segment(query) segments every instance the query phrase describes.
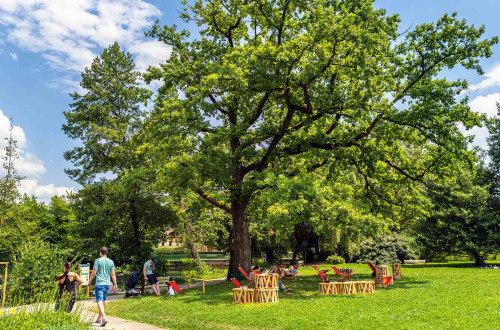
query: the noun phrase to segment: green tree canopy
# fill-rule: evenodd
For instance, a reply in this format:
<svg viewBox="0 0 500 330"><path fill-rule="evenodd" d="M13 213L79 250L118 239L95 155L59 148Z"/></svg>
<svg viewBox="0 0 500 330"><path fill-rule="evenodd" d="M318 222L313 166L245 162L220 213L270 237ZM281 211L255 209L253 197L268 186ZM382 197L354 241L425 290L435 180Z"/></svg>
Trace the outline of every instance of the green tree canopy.
<svg viewBox="0 0 500 330"><path fill-rule="evenodd" d="M148 147L155 159L163 190L190 189L215 206L229 213L232 217L230 274L240 266L250 269L250 242L248 210L256 192L266 188L265 182L267 175L287 175L327 168L335 181L347 169L355 171L374 207L390 207L406 203L396 189L404 189L419 196L429 177L446 174L440 171L454 162L457 156L469 158L466 148L468 141L457 128L458 122L469 128L481 124L481 118L469 109L467 98L459 100L455 97L468 85L465 80L449 81L437 74L458 65L482 73L478 59L491 56L491 47L498 39L481 39L485 27L476 28L457 18L457 14L445 15L434 23L422 24L403 34L399 33L399 17L373 8L372 0L261 0L257 1L227 0L205 1L199 0L186 7L181 16L188 22L195 22L200 28L200 37L192 39L187 31L177 31L176 27L155 26L148 34L172 46L172 53L166 63L149 71L148 80L160 79L162 83L148 129Z"/></svg>
<svg viewBox="0 0 500 330"><path fill-rule="evenodd" d="M140 86L140 73L135 70L135 65L130 53L122 51L118 44L114 43L103 51L82 74L81 88L86 92L82 94L76 93L71 94L74 102L64 114L68 122L63 126L63 130L69 137L79 140L83 144L65 153L65 158L74 164L75 168L66 171L76 181L85 186L72 199L79 227L76 231L82 239L81 249L88 252L91 247L96 251L102 244L114 249L114 255L124 261L132 260L138 264L150 257L151 249L161 238L175 216L163 198L150 189L156 173L151 167L147 158L136 150L143 143L140 132L146 112L144 108L152 92Z"/></svg>

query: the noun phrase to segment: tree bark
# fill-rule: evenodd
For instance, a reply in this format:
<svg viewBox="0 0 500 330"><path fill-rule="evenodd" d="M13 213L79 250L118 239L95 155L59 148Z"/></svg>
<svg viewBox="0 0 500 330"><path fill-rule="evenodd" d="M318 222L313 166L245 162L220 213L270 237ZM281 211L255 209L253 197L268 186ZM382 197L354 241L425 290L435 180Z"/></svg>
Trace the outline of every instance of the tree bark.
<svg viewBox="0 0 500 330"><path fill-rule="evenodd" d="M186 243L187 247L189 250L192 258L199 264L200 260L196 245L193 240L194 232L191 226L188 224L187 220L185 220L184 227L186 235Z"/></svg>
<svg viewBox="0 0 500 330"><path fill-rule="evenodd" d="M479 266L483 264L484 260L480 253L477 251L472 251L472 253L471 253L475 261L475 266Z"/></svg>
<svg viewBox="0 0 500 330"><path fill-rule="evenodd" d="M130 217L132 224L134 235L134 242L136 249L138 260L142 257L141 254L141 241L139 225L137 217L136 207L134 201L131 201L131 205L130 203L131 208Z"/></svg>
<svg viewBox="0 0 500 330"><path fill-rule="evenodd" d="M233 201L231 207L232 223L231 242L230 261L227 278L229 279L240 273L238 268L241 267L247 272L251 272L251 245L249 229L248 214L248 201L241 202L239 201Z"/></svg>

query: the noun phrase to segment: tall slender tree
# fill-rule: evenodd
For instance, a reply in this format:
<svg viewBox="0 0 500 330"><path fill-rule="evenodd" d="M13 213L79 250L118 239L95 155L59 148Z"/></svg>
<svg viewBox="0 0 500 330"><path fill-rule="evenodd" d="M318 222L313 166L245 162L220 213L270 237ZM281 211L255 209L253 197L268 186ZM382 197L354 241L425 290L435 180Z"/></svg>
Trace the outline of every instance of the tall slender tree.
<svg viewBox="0 0 500 330"><path fill-rule="evenodd" d="M10 119L9 136L5 137L6 145L4 149L3 160L2 166L5 172L5 176L0 179L0 233L2 230L6 215L9 210L15 201L20 196L18 188L23 177L19 176L15 167L15 162L19 157L17 151L18 147L17 142L13 135L13 130L12 119Z"/></svg>
<svg viewBox="0 0 500 330"><path fill-rule="evenodd" d="M399 17L373 8L373 0L216 0L210 1L198 0L185 8L182 17L188 22L195 22L200 28L200 38L190 39L188 32L171 27L154 26L148 34L172 46L172 54L165 64L150 70L148 80L160 79L162 83L149 127L150 136L149 145L155 156L163 188L191 189L208 202L230 214L232 218L229 277L240 266L250 270L251 256L248 209L256 192L267 188L266 177L272 174L292 175L325 167L331 171L333 181L347 167L355 171L375 205L386 207L406 202L385 189L387 183L420 194L428 178L438 174L458 156L467 158L467 140L456 127L459 122L467 128L480 124L480 118L469 109L467 99L459 100L455 97L468 85L464 80L450 81L438 76L441 71L458 65L481 72L478 59L491 56L491 48L499 38L481 39L485 27L476 28L452 15L445 15L434 23L422 24L403 34L398 33Z"/></svg>
<svg viewBox="0 0 500 330"><path fill-rule="evenodd" d="M69 111L64 112L67 121L62 130L70 137L83 143L64 154L65 158L74 164L75 168L66 170L69 176L85 187L73 199L76 210L83 227L90 225L81 231L86 237L102 243L102 239L107 238L111 241L120 243L127 253L137 257L136 261L150 253L152 245L161 237L173 215L147 184L154 176L154 172L148 165L147 159L137 152L137 148L142 144L139 132L146 114L144 108L152 92L139 86L141 74L136 71L134 62L130 53L122 51L117 42L103 51L82 74L81 86L85 93L72 93L73 102ZM104 229L98 223L107 224ZM125 244L131 244L125 249Z"/></svg>

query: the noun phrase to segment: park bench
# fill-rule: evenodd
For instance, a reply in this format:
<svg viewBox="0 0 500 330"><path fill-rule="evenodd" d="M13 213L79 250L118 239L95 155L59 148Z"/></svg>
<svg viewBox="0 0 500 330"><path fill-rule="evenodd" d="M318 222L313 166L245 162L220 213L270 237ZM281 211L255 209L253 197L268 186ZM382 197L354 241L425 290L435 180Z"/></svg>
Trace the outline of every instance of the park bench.
<svg viewBox="0 0 500 330"><path fill-rule="evenodd" d="M404 260L404 264L421 264L423 263L425 267L426 265L426 260Z"/></svg>

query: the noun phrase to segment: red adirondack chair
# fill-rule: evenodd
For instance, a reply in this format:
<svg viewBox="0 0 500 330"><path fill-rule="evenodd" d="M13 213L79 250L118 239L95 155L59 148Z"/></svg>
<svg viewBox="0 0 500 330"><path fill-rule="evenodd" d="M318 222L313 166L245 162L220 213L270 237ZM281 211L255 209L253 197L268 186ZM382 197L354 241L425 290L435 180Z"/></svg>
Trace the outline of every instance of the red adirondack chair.
<svg viewBox="0 0 500 330"><path fill-rule="evenodd" d="M376 275L376 270L375 266L371 263L368 263L368 264L372 271L372 277L373 279Z"/></svg>
<svg viewBox="0 0 500 330"><path fill-rule="evenodd" d="M328 270L321 270L315 265L313 265L313 268L319 273L326 273L330 271L331 270L326 269Z"/></svg>
<svg viewBox="0 0 500 330"><path fill-rule="evenodd" d="M171 287L172 285L173 290L177 293L181 293L186 289L183 289L179 288L179 287L175 281L172 281L168 282Z"/></svg>
<svg viewBox="0 0 500 330"><path fill-rule="evenodd" d="M352 277L354 275L346 273L342 272L341 272L334 266L332 266L332 268L337 276L343 277L341 278L343 279L347 279Z"/></svg>
<svg viewBox="0 0 500 330"><path fill-rule="evenodd" d="M384 276L383 282L383 286L384 288L392 282L393 278L392 276L386 276L385 278Z"/></svg>
<svg viewBox="0 0 500 330"><path fill-rule="evenodd" d="M254 281L252 281L248 275L242 267L238 267L238 268L250 283L249 284L249 285L253 285L255 284Z"/></svg>
<svg viewBox="0 0 500 330"><path fill-rule="evenodd" d="M234 283L237 288L241 288L242 287L241 284L236 280L238 279L233 278L231 279L233 283Z"/></svg>
<svg viewBox="0 0 500 330"><path fill-rule="evenodd" d="M323 282L323 283L327 283L330 282L330 281L326 275L326 274L322 272L318 272L318 274L321 278Z"/></svg>

